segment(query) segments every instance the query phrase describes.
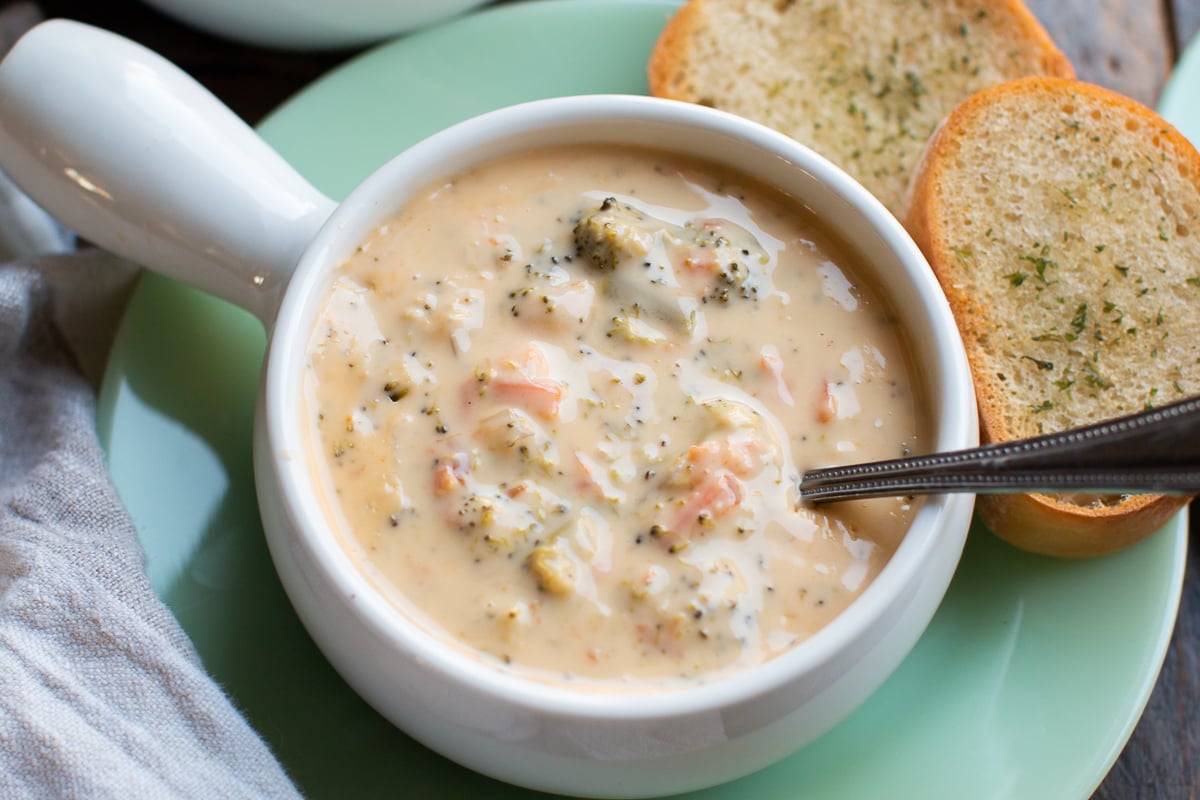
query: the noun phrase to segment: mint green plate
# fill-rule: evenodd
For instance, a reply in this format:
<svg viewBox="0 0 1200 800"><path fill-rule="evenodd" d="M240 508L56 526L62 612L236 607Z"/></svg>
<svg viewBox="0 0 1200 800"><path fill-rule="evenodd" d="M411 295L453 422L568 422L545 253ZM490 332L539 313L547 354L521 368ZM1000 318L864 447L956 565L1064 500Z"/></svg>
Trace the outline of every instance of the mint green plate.
<svg viewBox="0 0 1200 800"><path fill-rule="evenodd" d="M98 421L114 477L142 537L150 579L192 638L206 666L273 748L302 791L313 799L375 796L525 798L529 793L473 774L416 744L377 715L342 682L315 648L288 604L269 559L258 520L251 470L251 424L265 335L249 314L162 278L143 277L121 326L101 393ZM1186 520L1181 516L1152 538L1116 556L1084 562L1055 561L1018 552L977 527L943 606L915 650L879 692L841 725L794 756L751 777L694 795L699 798L779 798L788 800L893 797L948 798L1085 798L1102 779L1126 742L1153 687L1174 623L1185 561ZM674 7L671 3L565 0L501 6L381 47L334 72L294 98L262 125L262 134L320 189L339 198L382 162L418 138L477 112L526 99L585 92L645 93L644 63L655 37Z"/></svg>

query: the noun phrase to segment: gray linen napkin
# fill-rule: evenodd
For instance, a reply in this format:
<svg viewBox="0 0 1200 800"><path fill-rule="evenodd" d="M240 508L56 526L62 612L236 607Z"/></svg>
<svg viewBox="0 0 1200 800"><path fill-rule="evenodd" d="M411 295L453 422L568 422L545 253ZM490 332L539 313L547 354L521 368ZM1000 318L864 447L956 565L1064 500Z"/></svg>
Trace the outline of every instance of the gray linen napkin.
<svg viewBox="0 0 1200 800"><path fill-rule="evenodd" d="M87 252L0 264L0 798L227 798L298 797L298 793L267 747L205 671L189 639L149 586L136 533L109 477L94 429L94 391L69 348L71 328L83 358L105 351L104 321L113 318L131 271L103 254Z"/></svg>

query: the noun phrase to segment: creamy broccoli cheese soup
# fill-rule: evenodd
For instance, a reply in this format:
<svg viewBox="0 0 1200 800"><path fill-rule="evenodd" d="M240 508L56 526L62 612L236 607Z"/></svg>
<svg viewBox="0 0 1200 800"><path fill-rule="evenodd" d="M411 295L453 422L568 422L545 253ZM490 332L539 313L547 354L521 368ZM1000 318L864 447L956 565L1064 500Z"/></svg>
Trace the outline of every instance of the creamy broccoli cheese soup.
<svg viewBox="0 0 1200 800"><path fill-rule="evenodd" d="M309 344L306 398L314 472L335 530L378 588L421 624L485 658L542 679L632 687L717 676L771 659L818 631L858 596L888 561L915 512L902 498L812 508L799 503L796 482L804 468L901 455L921 446L923 426L902 334L887 307L860 280L848 248L829 237L799 203L707 165L652 151L577 146L509 157L430 187L376 232L337 270Z"/></svg>

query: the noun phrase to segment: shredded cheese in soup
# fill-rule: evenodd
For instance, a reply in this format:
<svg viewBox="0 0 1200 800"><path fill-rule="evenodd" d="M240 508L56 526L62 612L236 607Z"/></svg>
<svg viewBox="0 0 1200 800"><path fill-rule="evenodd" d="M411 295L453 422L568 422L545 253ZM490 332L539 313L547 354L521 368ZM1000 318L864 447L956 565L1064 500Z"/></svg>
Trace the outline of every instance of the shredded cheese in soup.
<svg viewBox="0 0 1200 800"><path fill-rule="evenodd" d="M422 624L486 658L542 679L634 687L720 675L771 659L819 630L859 595L887 562L915 513L903 498L808 508L798 502L797 478L808 467L904 455L918 444L923 428L902 335L889 311L860 283L850 250L828 236L802 207L779 194L698 163L652 151L576 147L544 150L491 163L426 191L371 237L337 272L310 342L307 396L316 474L336 529L380 589Z"/></svg>

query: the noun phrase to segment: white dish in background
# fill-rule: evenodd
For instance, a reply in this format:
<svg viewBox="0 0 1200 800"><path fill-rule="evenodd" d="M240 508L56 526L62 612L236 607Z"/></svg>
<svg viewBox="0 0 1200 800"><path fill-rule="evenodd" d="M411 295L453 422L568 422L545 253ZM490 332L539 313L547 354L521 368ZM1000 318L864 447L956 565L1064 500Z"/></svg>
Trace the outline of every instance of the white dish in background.
<svg viewBox="0 0 1200 800"><path fill-rule="evenodd" d="M487 0L340 0L333 2L326 0L144 0L150 5L184 22L216 35L246 43L271 47L299 49L329 49L364 44L423 27L484 4Z"/></svg>

